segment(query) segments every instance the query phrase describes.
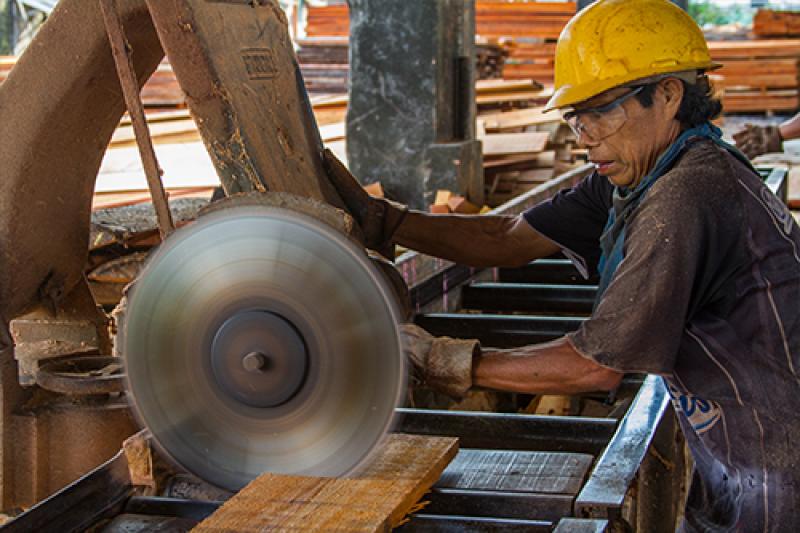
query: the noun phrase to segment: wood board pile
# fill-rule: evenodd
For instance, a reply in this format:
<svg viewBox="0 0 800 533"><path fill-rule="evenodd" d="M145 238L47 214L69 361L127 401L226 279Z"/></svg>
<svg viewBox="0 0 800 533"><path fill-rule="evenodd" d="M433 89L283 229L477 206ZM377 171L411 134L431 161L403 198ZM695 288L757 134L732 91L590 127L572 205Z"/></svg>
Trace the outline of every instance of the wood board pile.
<svg viewBox="0 0 800 533"><path fill-rule="evenodd" d="M339 5L316 6L308 6L306 20L306 35L309 37L318 37L349 36L349 10L347 4L337 4Z"/></svg>
<svg viewBox="0 0 800 533"><path fill-rule="evenodd" d="M478 80L491 79L498 79L503 78L504 67L508 52L504 47L496 44L483 43L475 45L476 61L476 76Z"/></svg>
<svg viewBox="0 0 800 533"><path fill-rule="evenodd" d="M348 92L349 70L349 43L347 37L317 37L297 40L297 56L308 92L312 95L333 94L343 94ZM504 47L492 44L476 45L475 53L476 57L476 71L478 79L495 79L502 78L503 66L507 53Z"/></svg>
<svg viewBox="0 0 800 533"><path fill-rule="evenodd" d="M476 33L485 38L518 37L549 39L556 39L567 22L576 12L576 2L544 2L524 0L476 0ZM309 37L332 36L347 36L349 32L349 13L347 5L308 6L306 33Z"/></svg>
<svg viewBox="0 0 800 533"><path fill-rule="evenodd" d="M555 51L556 43L546 42L539 42L522 39L504 41L504 45L508 52L509 56L504 69L504 79L521 79L530 78L544 84L552 84L554 77Z"/></svg>
<svg viewBox="0 0 800 533"><path fill-rule="evenodd" d="M712 72L712 78L719 89L723 89L723 107L725 112L795 111L800 105L798 94L798 57L800 57L800 39L776 39L770 40L720 41L709 43L712 59L724 65L721 69Z"/></svg>
<svg viewBox="0 0 800 533"><path fill-rule="evenodd" d="M552 86L545 87L532 79L508 80L491 79L493 80L479 80L476 84L476 101L479 113L494 110L508 110L525 108L544 105L553 94Z"/></svg>
<svg viewBox="0 0 800 533"><path fill-rule="evenodd" d="M329 37L323 38L302 39L297 41L298 48L297 55L307 90L311 94L342 94L347 92L349 75L349 45L347 37Z"/></svg>
<svg viewBox="0 0 800 533"><path fill-rule="evenodd" d="M478 116L478 138L483 142L483 159L487 204L491 207L495 207L542 184L547 181L586 162L586 152L576 148L576 140L569 128L561 119L559 113L544 113L541 107L504 112L486 112Z"/></svg>
<svg viewBox="0 0 800 533"><path fill-rule="evenodd" d="M565 25L576 12L577 2L543 2L519 0L515 1L499 0L477 0L476 5L476 34L487 38L518 37L548 39L557 39Z"/></svg>
<svg viewBox="0 0 800 533"><path fill-rule="evenodd" d="M753 33L759 37L793 37L800 36L800 12L794 11L779 11L768 9L759 9L753 19Z"/></svg>

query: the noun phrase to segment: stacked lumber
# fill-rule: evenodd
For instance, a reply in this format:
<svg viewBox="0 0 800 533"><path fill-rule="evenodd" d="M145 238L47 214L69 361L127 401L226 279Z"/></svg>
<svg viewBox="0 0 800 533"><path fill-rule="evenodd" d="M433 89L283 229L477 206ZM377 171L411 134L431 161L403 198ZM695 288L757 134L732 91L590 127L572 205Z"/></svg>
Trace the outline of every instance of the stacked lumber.
<svg viewBox="0 0 800 533"><path fill-rule="evenodd" d="M183 92L179 85L171 66L165 58L159 65L156 70L141 89L141 96L143 104L147 107L156 108L176 108L185 107L185 97Z"/></svg>
<svg viewBox="0 0 800 533"><path fill-rule="evenodd" d="M509 55L504 68L504 78L512 80L530 78L544 84L552 84L554 76L555 52L555 43L538 42L518 39L505 41L504 43Z"/></svg>
<svg viewBox="0 0 800 533"><path fill-rule="evenodd" d="M785 37L800 36L800 12L794 11L778 11L767 9L759 9L753 19L753 33L759 37Z"/></svg>
<svg viewBox="0 0 800 533"><path fill-rule="evenodd" d="M800 40L776 39L770 40L719 41L709 43L712 59L723 64L722 68L713 72L714 83L723 88L723 108L727 112L795 111L800 105L798 90L800 75L798 68L798 57L800 57Z"/></svg>
<svg viewBox="0 0 800 533"><path fill-rule="evenodd" d="M307 90L311 94L342 94L347 92L349 75L349 43L346 37L327 37L319 38L304 39L297 41L298 48L297 55Z"/></svg>
<svg viewBox="0 0 800 533"><path fill-rule="evenodd" d="M516 109L544 105L553 93L552 87L544 87L536 81L530 79L510 80L503 80L494 79L490 80L479 80L476 84L476 101L479 112L500 109Z"/></svg>
<svg viewBox="0 0 800 533"><path fill-rule="evenodd" d="M349 36L349 10L346 4L339 5L315 6L308 6L307 11L306 34L308 37L335 36Z"/></svg>
<svg viewBox="0 0 800 533"><path fill-rule="evenodd" d="M486 112L478 116L478 138L483 142L484 165L487 205L495 207L546 182L551 179L585 162L585 151L576 149L576 140L558 113L544 113L542 107L503 112Z"/></svg>
<svg viewBox="0 0 800 533"><path fill-rule="evenodd" d="M477 0L476 5L476 33L487 38L514 37L520 37L546 39L557 39L565 25L576 12L576 2L548 2L522 1L492 0Z"/></svg>
<svg viewBox="0 0 800 533"><path fill-rule="evenodd" d="M476 76L478 80L503 78L503 73L505 61L508 56L508 51L503 47L496 44L484 43L475 45L476 61Z"/></svg>
<svg viewBox="0 0 800 533"><path fill-rule="evenodd" d="M517 37L548 39L557 39L564 26L576 12L576 2L542 2L526 0L476 0L476 33L486 38ZM307 19L306 34L311 37L328 36L347 36L349 32L349 14L347 6L343 5L309 6Z"/></svg>

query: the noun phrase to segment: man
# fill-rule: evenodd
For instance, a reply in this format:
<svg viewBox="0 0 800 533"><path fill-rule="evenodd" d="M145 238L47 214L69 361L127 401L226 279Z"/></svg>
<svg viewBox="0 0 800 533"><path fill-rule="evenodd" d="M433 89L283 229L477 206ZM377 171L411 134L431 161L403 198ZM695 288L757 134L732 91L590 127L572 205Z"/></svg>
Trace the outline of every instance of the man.
<svg viewBox="0 0 800 533"><path fill-rule="evenodd" d="M547 107L560 109L597 170L575 187L513 218L425 214L367 196L334 157L326 156L328 171L375 250L393 242L457 262L480 267L521 265L561 250L584 272L600 274L599 298L592 315L577 331L550 343L507 350L481 349L475 341L453 346L411 325L405 329L406 350L430 386L459 397L472 386L532 393L567 393L616 388L624 372L644 372L664 376L696 466L682 527L686 531L795 531L800 524L800 489L797 485L800 430L800 231L785 206L767 190L742 154L721 141L719 131L708 122L722 110L703 72L715 67L698 26L682 11L666 0L600 0L574 17L562 33L556 50L556 90Z"/></svg>

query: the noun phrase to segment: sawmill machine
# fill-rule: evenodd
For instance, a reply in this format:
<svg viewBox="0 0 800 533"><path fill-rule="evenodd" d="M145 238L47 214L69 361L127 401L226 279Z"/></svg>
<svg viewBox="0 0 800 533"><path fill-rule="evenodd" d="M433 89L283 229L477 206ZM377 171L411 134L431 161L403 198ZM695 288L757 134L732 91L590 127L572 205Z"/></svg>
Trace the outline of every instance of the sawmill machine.
<svg viewBox="0 0 800 533"><path fill-rule="evenodd" d="M392 267L364 251L359 230L324 173L320 138L289 37L285 16L276 0L62 0L0 89L0 418L0 509L26 508L113 456L138 427L128 408L129 401L164 456L214 486L234 491L262 472L343 475L367 458L389 428L406 384L397 327L403 313L404 282ZM94 300L85 275L88 239L114 238L114 228L90 228L92 194L104 152L126 108L134 124L157 215L161 242L111 320ZM192 223L175 230L137 93L166 54L175 72L227 195ZM128 383L124 393L119 384L123 360Z"/></svg>

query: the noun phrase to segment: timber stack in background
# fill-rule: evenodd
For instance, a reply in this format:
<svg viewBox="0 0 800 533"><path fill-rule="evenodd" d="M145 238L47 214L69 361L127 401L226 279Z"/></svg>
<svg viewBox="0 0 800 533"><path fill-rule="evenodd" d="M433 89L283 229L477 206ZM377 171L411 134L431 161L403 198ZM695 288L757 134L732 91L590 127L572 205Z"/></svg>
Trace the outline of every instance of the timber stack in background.
<svg viewBox="0 0 800 533"><path fill-rule="evenodd" d="M555 42L563 28L577 10L577 2L544 2L521 0L516 1L496 0L476 0L476 33L479 79L532 79L545 84L552 84L555 47ZM349 34L349 13L347 5L308 6L306 33L309 39L303 42L309 42L317 39L346 38Z"/></svg>
<svg viewBox="0 0 800 533"><path fill-rule="evenodd" d="M768 9L759 9L754 17L753 24L753 32L757 37L764 38L787 37L800 37L800 12L790 11L779 11Z"/></svg>
<svg viewBox="0 0 800 533"><path fill-rule="evenodd" d="M724 112L771 112L778 111L795 112L800 106L798 91L800 73L798 69L798 58L800 58L800 39L761 39L759 40L717 41L708 42L712 59L723 64L722 68L711 73L715 84L723 93Z"/></svg>
<svg viewBox="0 0 800 533"><path fill-rule="evenodd" d="M311 95L326 94L344 94L348 92L349 69L349 41L347 36L339 36L317 37L297 40L297 55L307 90Z"/></svg>

